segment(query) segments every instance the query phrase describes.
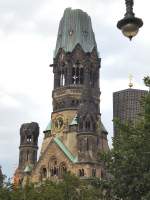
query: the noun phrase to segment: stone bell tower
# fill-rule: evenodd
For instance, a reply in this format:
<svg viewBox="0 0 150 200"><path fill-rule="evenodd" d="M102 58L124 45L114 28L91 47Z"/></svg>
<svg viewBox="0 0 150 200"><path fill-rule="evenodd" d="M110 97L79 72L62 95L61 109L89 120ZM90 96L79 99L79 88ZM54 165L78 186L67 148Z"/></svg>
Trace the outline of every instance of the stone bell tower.
<svg viewBox="0 0 150 200"><path fill-rule="evenodd" d="M89 178L93 176L102 177L103 169L101 165L98 161L98 157L97 155L99 151L106 151L109 149L107 141L107 133L101 121L100 106L100 96L99 77L100 63L101 59L99 58L94 33L92 28L91 19L88 14L78 9L72 10L71 8L67 8L64 12L64 14L60 22L53 63L50 67L53 67L54 79L54 87L52 92L53 104L53 110L47 127L44 133L44 137L40 157L32 173L32 178L33 182L38 182L48 178L49 179L61 178L64 172L69 171L83 178Z"/></svg>
<svg viewBox="0 0 150 200"><path fill-rule="evenodd" d="M34 166L37 161L37 155L38 145L39 127L37 123L35 122L31 122L33 123L26 123L22 124L21 128L20 129L20 144L19 151L20 149L19 158L19 169L24 170L27 165L31 165Z"/></svg>
<svg viewBox="0 0 150 200"><path fill-rule="evenodd" d="M19 162L18 167L15 172L14 177L14 184L17 185L22 183L25 175L26 170L31 170L32 172L32 169L35 165L37 161L38 140L39 132L39 128L38 123L34 122L30 122L32 123L25 123L21 125L20 130L20 137L19 156Z"/></svg>
<svg viewBox="0 0 150 200"><path fill-rule="evenodd" d="M91 97L93 96L92 100L97 110L97 114L100 114L99 107L99 98L100 94L99 83L99 78L100 58L98 57L97 46L95 41L95 37L92 29L91 20L89 16L84 12L78 9L74 10L69 8L65 10L63 17L60 22L56 47L54 57L54 64L52 65L53 69L54 77L54 89L52 94L53 100L53 110L52 117L53 127L52 132L58 132L63 125L67 127L71 121L72 117L76 115L81 107L80 104L84 104L83 99L83 91L88 89ZM63 124L63 120L56 120L55 117L60 113L66 117L68 116L68 120ZM95 120L95 124L97 123Z"/></svg>

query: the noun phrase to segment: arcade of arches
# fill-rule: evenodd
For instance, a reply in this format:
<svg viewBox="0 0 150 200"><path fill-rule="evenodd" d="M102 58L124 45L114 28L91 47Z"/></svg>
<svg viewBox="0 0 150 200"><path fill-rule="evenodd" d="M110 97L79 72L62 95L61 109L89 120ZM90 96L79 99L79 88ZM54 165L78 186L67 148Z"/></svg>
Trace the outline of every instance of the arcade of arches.
<svg viewBox="0 0 150 200"><path fill-rule="evenodd" d="M44 166L43 165L40 171L41 171L41 180L42 180L52 177L57 177L62 178L63 176L67 171L67 164L65 162L61 162L60 165L55 157L52 157L49 162L49 163L48 167ZM80 177L86 177L86 170L82 168L81 168L79 169L78 170L78 174L76 174ZM92 168L91 171L91 177L96 177L96 168Z"/></svg>

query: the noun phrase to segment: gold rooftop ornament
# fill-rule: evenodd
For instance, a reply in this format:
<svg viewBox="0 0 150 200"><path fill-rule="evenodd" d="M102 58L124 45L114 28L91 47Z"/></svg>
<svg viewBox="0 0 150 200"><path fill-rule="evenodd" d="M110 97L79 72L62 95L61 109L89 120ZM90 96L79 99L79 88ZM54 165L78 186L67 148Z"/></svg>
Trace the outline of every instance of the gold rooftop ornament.
<svg viewBox="0 0 150 200"><path fill-rule="evenodd" d="M133 82L132 84L133 78L133 77L130 73L129 78L129 88L132 88L133 86Z"/></svg>

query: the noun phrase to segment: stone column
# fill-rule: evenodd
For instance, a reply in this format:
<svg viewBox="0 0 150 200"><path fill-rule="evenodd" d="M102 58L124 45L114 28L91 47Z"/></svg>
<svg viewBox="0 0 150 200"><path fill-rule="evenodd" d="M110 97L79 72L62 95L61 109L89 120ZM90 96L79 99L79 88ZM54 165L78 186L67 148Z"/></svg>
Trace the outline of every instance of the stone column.
<svg viewBox="0 0 150 200"><path fill-rule="evenodd" d="M84 86L87 88L89 88L90 82L90 71L89 66L85 66L84 69L85 78L84 81Z"/></svg>
<svg viewBox="0 0 150 200"><path fill-rule="evenodd" d="M67 86L71 84L72 82L72 66L71 62L70 62L66 64L66 68L65 81L65 85Z"/></svg>
<svg viewBox="0 0 150 200"><path fill-rule="evenodd" d="M55 71L54 72L54 89L58 88L60 85L60 74L58 70L57 70Z"/></svg>

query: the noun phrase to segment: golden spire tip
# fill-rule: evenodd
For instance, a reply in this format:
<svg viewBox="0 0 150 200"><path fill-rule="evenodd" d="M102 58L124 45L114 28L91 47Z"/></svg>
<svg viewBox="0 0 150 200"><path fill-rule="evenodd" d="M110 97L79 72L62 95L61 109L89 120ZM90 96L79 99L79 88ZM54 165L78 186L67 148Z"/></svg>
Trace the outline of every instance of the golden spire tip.
<svg viewBox="0 0 150 200"><path fill-rule="evenodd" d="M133 79L133 77L130 73L129 78L129 86L128 84L129 88L132 88L133 86L133 81L132 83Z"/></svg>

